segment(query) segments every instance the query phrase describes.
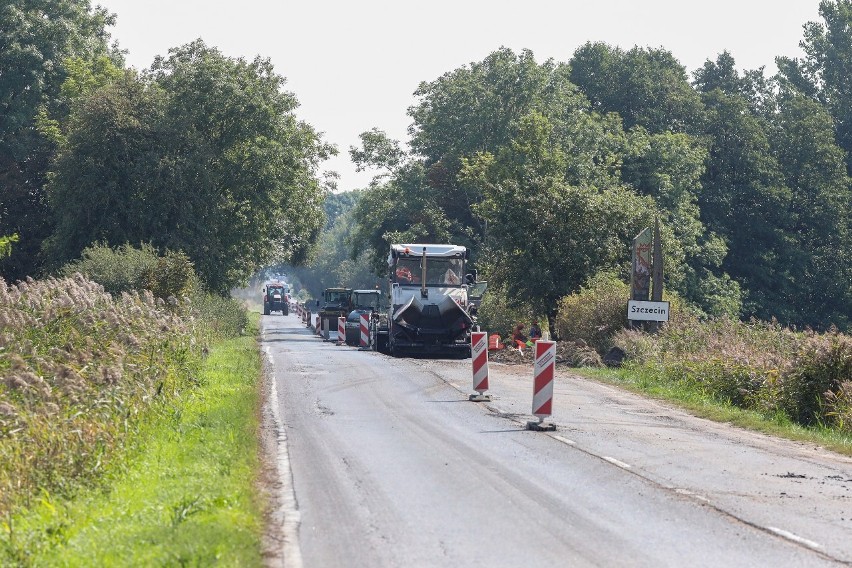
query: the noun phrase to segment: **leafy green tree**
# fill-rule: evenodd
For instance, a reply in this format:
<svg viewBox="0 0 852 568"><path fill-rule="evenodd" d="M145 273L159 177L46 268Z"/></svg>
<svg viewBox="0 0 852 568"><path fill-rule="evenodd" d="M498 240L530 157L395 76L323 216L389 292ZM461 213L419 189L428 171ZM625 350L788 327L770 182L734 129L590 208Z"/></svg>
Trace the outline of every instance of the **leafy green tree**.
<svg viewBox="0 0 852 568"><path fill-rule="evenodd" d="M115 19L102 8L92 9L89 0L20 0L0 4L0 187L0 234L18 233L22 240L9 257L0 261L0 273L8 279L19 279L40 273L42 261L40 250L42 242L52 231L51 217L44 188L47 169L55 150L55 140L38 127L39 116L50 116L61 119L68 113L70 95L61 90L70 73L68 61L87 62L103 57L120 66L121 57L118 51L109 47L109 35L106 30Z"/></svg>
<svg viewBox="0 0 852 568"><path fill-rule="evenodd" d="M157 58L148 76L140 80L128 72L121 83L92 93L72 114L67 140L61 147L51 187L51 198L58 220L58 229L49 248L58 262L73 259L92 239L111 244L149 242L159 248L186 252L207 289L223 294L272 261L304 262L323 225L322 203L326 193L317 176L318 163L334 151L313 129L295 118L296 97L282 89L284 79L275 73L269 60L258 58L252 62L229 58L200 41L172 50L168 58Z"/></svg>
<svg viewBox="0 0 852 568"><path fill-rule="evenodd" d="M694 133L700 130L702 119L702 106L700 98L690 85L684 68L669 51L661 49L650 49L635 47L628 51L599 42L589 42L577 49L570 61L570 80L581 88L592 104L592 108L602 113L617 112L621 117L627 130L639 124L653 134L669 131Z"/></svg>
<svg viewBox="0 0 852 568"><path fill-rule="evenodd" d="M787 233L792 242L784 255L784 262L789 263L792 282L789 302L793 309L792 322L819 328L832 324L848 329L852 309L852 183L844 167L844 151L835 144L833 121L824 106L793 91L782 94L771 141L791 196L785 215L787 219Z"/></svg>
<svg viewBox="0 0 852 568"><path fill-rule="evenodd" d="M819 10L823 22L809 22L804 27L804 37L800 44L805 53L802 59L782 57L776 59L781 77L790 86L826 105L834 119L837 141L846 154L847 169L852 173L852 0L821 0Z"/></svg>
<svg viewBox="0 0 852 568"><path fill-rule="evenodd" d="M387 268L386 260L390 243L429 242L441 243L450 242L464 245L470 242L466 239L460 239L460 235L464 235L464 227L455 226L438 204L435 190L426 181L424 168L420 162L411 161L399 169L391 180L375 185L364 191L355 208L354 214L358 224L352 235L352 256L356 258L366 251L369 256L369 264L377 275L385 275Z"/></svg>
<svg viewBox="0 0 852 568"><path fill-rule="evenodd" d="M727 251L724 240L712 231L708 231L701 219L698 199L708 153L705 145L689 135L678 133L649 134L640 126L630 131L630 143L623 162L622 179L642 195L652 197L655 201L663 233L666 274L666 287L674 290L707 313L715 315L738 315L741 307L741 292L739 286L722 271L721 266Z"/></svg>
<svg viewBox="0 0 852 568"><path fill-rule="evenodd" d="M693 84L700 93L708 93L717 89L730 96L741 95L747 100L753 112L770 119L776 108L777 80L765 76L763 67L756 70L746 71L741 75L736 68L735 60L728 51L724 51L717 56L716 62L707 60L704 65L693 73L694 80Z"/></svg>
<svg viewBox="0 0 852 568"><path fill-rule="evenodd" d="M550 60L538 64L531 51L525 50L518 54L507 48L500 48L479 62L474 62L445 74L434 81L421 83L415 93L419 100L408 111L414 122L410 129L412 153L424 159L426 182L434 195L432 208L443 213L447 220L445 224L460 244L472 244L476 250L486 230L483 223L473 212L473 207L482 200L480 187L469 184L459 184L457 179L463 158L482 152L495 152L510 142L518 121L529 112L536 111L554 121L578 118L577 111L587 107L587 101L569 79L567 66Z"/></svg>
<svg viewBox="0 0 852 568"><path fill-rule="evenodd" d="M718 88L703 95L709 119L705 134L709 143L709 158L706 172L702 178L702 191L699 197L702 220L710 230L724 238L728 246L728 253L722 265L723 270L741 285L745 293L744 316L754 315L766 319L774 316L783 321L791 321L790 304L782 300L790 295L790 266L784 259L781 251L788 250L791 243L790 237L786 232L786 217L791 197L770 144L767 123L750 111L748 101L741 95L727 95Z"/></svg>
<svg viewBox="0 0 852 568"><path fill-rule="evenodd" d="M131 71L127 71L121 81L94 92L79 101L68 122L68 133L62 141L52 173L49 194L56 217L55 231L44 247L56 266L77 258L84 249L95 242L101 242L115 246L126 243L155 242L152 227L157 233L165 229L158 225L163 203L156 200L156 166L166 161L168 141L158 130L162 119L164 103L163 93L156 89L150 89Z"/></svg>
<svg viewBox="0 0 852 568"><path fill-rule="evenodd" d="M601 270L622 268L629 260L630 240L653 219L654 204L652 199L640 196L624 185L614 184L610 186L572 185L564 181L563 173L573 155L550 143L555 129L542 114L533 113L521 120L515 138L495 155L483 152L464 162L463 176L466 181L485 187L484 198L476 210L489 224L489 233L483 263L489 278L505 289L512 304L531 306L533 312L547 314L550 329L554 331L559 299L579 289L591 275Z"/></svg>
<svg viewBox="0 0 852 568"><path fill-rule="evenodd" d="M0 258L6 257L10 255L12 251L12 244L19 241L17 233L12 235L4 236L0 237Z"/></svg>

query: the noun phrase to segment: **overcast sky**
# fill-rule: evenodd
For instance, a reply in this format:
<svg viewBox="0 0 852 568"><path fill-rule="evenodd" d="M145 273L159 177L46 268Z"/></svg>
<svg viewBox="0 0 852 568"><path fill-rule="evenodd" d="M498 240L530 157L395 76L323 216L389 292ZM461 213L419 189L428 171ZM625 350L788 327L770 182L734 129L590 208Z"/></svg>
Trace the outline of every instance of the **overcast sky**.
<svg viewBox="0 0 852 568"><path fill-rule="evenodd" d="M716 0L710 3L687 0L550 0L431 0L425 3L402 0L336 0L291 2L284 0L93 0L119 16L111 35L127 53L128 64L139 69L148 68L156 55L167 55L168 49L201 38L230 57L268 56L302 104L296 113L339 147L340 154L323 167L340 173L339 190L366 187L372 175L355 172L348 155L349 146L358 144L358 134L375 126L406 142L409 119L405 111L414 101L412 94L421 81L429 81L472 61L479 61L503 45L517 51L530 48L538 60L568 61L577 47L588 41L601 41L627 49L634 46L666 48L691 72L725 49L732 53L740 70L764 66L774 74L775 55L800 56L799 44L805 22L819 20L818 0Z"/></svg>

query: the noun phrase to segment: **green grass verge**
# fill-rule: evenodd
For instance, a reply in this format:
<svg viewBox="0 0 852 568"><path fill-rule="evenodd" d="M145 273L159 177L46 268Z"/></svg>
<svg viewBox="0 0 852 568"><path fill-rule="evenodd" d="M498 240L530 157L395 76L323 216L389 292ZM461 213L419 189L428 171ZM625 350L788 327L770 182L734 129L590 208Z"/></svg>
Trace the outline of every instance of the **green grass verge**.
<svg viewBox="0 0 852 568"><path fill-rule="evenodd" d="M588 368L572 369L572 372L584 377L619 386L628 390L677 405L697 416L796 441L816 444L841 454L852 456L852 438L849 434L822 427L805 427L795 423L781 413L769 415L737 407L686 385L668 382L661 379L652 372L641 369L622 369Z"/></svg>
<svg viewBox="0 0 852 568"><path fill-rule="evenodd" d="M74 500L59 500L43 494L41 501L12 520L12 536L0 552L0 565L49 566L261 566L262 505L254 490L260 468L257 415L261 366L256 339L253 334L214 345L204 363L200 385L153 413L154 417L144 428L136 449L130 452L121 467L112 472L103 486L78 493Z"/></svg>

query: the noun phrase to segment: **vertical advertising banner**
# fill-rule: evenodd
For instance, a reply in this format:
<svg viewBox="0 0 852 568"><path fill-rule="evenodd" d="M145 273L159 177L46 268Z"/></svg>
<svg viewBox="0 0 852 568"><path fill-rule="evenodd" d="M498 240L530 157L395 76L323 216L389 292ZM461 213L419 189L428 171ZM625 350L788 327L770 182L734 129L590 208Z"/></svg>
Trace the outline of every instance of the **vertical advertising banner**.
<svg viewBox="0 0 852 568"><path fill-rule="evenodd" d="M645 228L641 233L634 238L633 243L633 248L631 278L631 300L649 301L650 297L650 287L652 256L652 233L649 228Z"/></svg>

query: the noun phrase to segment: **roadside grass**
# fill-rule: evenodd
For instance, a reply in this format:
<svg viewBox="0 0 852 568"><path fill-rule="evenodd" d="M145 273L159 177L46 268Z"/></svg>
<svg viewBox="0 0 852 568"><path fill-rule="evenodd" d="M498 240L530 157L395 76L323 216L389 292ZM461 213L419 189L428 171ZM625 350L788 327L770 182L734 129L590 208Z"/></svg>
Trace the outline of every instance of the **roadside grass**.
<svg viewBox="0 0 852 568"><path fill-rule="evenodd" d="M203 365L198 386L152 409L152 419L144 425L136 443L118 466L112 469L102 485L80 491L72 499L55 499L44 492L39 501L13 519L14 533L7 542L6 559L23 566L213 566L262 566L261 547L264 504L255 491L259 469L258 414L261 363L255 335L259 316L253 313L250 328L244 336L214 343ZM6 563L0 549L0 564Z"/></svg>
<svg viewBox="0 0 852 568"><path fill-rule="evenodd" d="M692 385L669 381L652 371L642 367L629 367L618 369L586 367L571 369L572 373L591 379L621 387L633 392L677 405L697 416L751 430L804 443L815 444L844 455L852 456L852 435L823 425L803 426L792 421L785 413L778 411L772 413L740 408Z"/></svg>

